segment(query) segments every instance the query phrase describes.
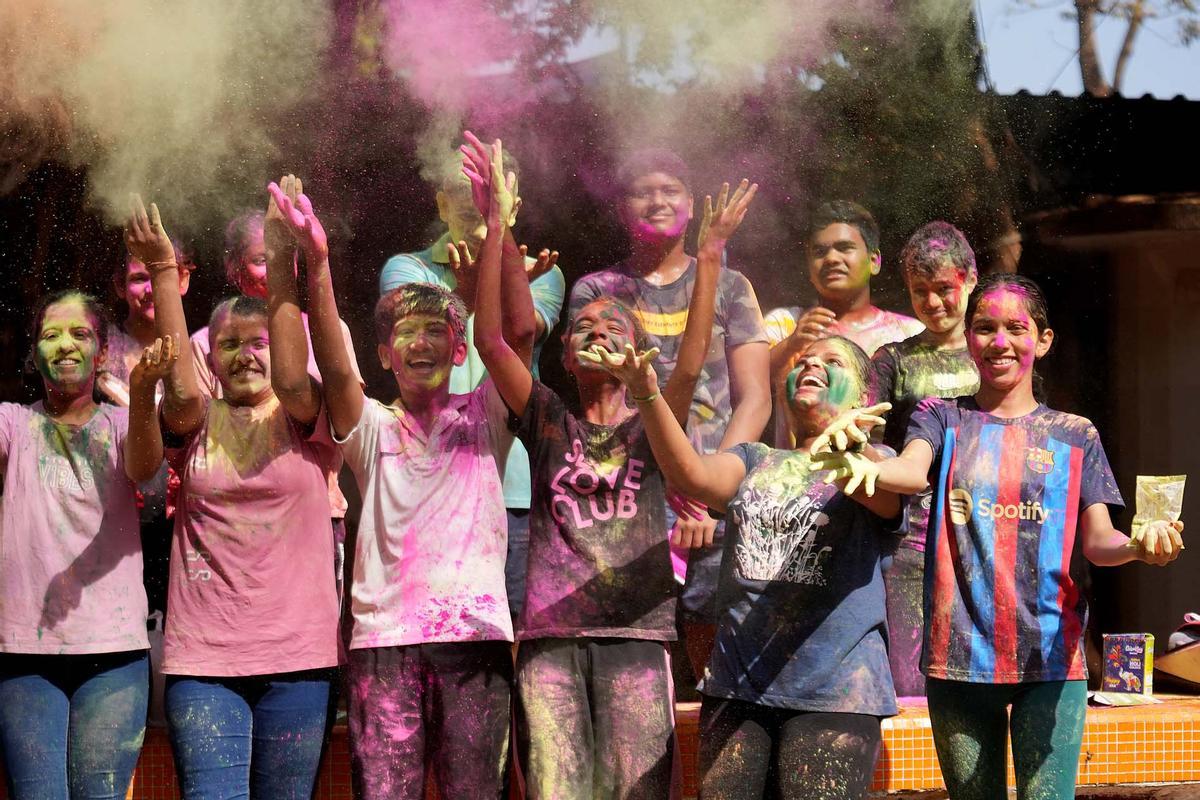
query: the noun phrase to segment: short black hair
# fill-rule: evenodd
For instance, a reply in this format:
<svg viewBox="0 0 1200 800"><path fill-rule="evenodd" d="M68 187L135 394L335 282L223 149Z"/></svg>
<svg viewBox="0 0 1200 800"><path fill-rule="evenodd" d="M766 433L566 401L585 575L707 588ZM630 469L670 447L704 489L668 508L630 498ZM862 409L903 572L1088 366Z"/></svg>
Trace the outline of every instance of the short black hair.
<svg viewBox="0 0 1200 800"><path fill-rule="evenodd" d="M907 283L915 276L930 278L948 263L958 271L964 280L977 276L976 256L964 234L952 224L941 220L928 223L916 230L908 240L900 254L901 268Z"/></svg>
<svg viewBox="0 0 1200 800"><path fill-rule="evenodd" d="M831 225L840 223L850 225L858 230L868 250L873 253L880 252L880 232L878 224L870 212L862 206L854 202L846 200L833 200L822 203L815 208L809 219L807 238L810 242L813 235Z"/></svg>
<svg viewBox="0 0 1200 800"><path fill-rule="evenodd" d="M619 191L625 194L638 178L657 172L672 176L681 182L687 190L691 192L691 173L686 163L676 152L663 148L645 148L630 153L621 163L617 171L617 179Z"/></svg>
<svg viewBox="0 0 1200 800"><path fill-rule="evenodd" d="M443 317L450 326L458 341L466 342L466 323L468 312L464 302L454 293L440 286L428 283L405 283L384 294L377 302L374 313L377 341L381 344L388 344L396 322L412 314L426 314Z"/></svg>

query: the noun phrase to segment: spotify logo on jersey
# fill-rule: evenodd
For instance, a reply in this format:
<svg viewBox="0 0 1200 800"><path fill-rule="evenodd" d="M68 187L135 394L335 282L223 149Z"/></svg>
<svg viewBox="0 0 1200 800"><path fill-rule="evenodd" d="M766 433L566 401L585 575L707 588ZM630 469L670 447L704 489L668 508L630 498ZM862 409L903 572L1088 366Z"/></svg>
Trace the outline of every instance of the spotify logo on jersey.
<svg viewBox="0 0 1200 800"><path fill-rule="evenodd" d="M971 493L963 489L955 488L950 491L949 498L950 517L954 524L963 525L968 524L971 514L973 505L972 500Z"/></svg>

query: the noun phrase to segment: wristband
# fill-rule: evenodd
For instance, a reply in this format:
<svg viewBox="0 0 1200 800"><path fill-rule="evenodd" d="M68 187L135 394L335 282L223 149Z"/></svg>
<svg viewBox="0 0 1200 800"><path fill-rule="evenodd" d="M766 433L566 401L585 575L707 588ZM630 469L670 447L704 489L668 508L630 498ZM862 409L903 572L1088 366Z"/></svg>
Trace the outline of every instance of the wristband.
<svg viewBox="0 0 1200 800"><path fill-rule="evenodd" d="M156 261L147 263L144 265L151 274L154 274L178 267L177 261L172 260L170 261Z"/></svg>
<svg viewBox="0 0 1200 800"><path fill-rule="evenodd" d="M635 396L632 398L635 403L639 405L648 404L659 398L661 393L657 391L648 396L639 398Z"/></svg>

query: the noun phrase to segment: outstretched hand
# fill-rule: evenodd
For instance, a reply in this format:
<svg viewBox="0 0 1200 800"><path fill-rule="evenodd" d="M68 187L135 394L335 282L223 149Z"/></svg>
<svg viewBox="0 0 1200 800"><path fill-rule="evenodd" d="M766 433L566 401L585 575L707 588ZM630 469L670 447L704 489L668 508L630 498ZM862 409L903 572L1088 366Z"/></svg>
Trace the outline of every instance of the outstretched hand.
<svg viewBox="0 0 1200 800"><path fill-rule="evenodd" d="M652 363L661 351L657 346L638 354L631 343L627 343L624 353L613 353L598 343L585 350L578 351L576 355L581 360L601 367L617 378L638 396L649 397L657 391L658 384Z"/></svg>
<svg viewBox="0 0 1200 800"><path fill-rule="evenodd" d="M526 265L526 276L531 283L551 271L556 264L559 254L558 250L553 251L544 248L539 252L535 261ZM519 250L523 260L526 256L528 251L527 245L520 245Z"/></svg>
<svg viewBox="0 0 1200 800"><path fill-rule="evenodd" d="M810 454L815 456L823 451L843 452L868 443L870 429L887 422L881 415L892 409L891 403L881 403L870 407L851 409L842 413L815 439L809 449Z"/></svg>
<svg viewBox="0 0 1200 800"><path fill-rule="evenodd" d="M1184 548L1181 536L1184 526L1182 521L1157 520L1143 526L1131 536L1130 545L1138 550L1137 558L1152 565L1162 566L1176 559Z"/></svg>
<svg viewBox="0 0 1200 800"><path fill-rule="evenodd" d="M877 464L861 453L851 451L835 452L826 451L813 455L808 470L815 472L830 470L823 480L828 485L838 480L848 479L843 491L850 496L861 486L868 498L874 495L879 472L879 468Z"/></svg>
<svg viewBox="0 0 1200 800"><path fill-rule="evenodd" d="M505 173L503 169L503 153L501 140L497 139L491 144L490 148L469 131L464 131L465 144L459 147L464 156L463 172L471 183L473 199L477 208L490 224L503 224L510 228L515 222L516 212L519 208L519 200L516 196L516 177L514 172Z"/></svg>
<svg viewBox="0 0 1200 800"><path fill-rule="evenodd" d="M326 260L329 253L327 236L321 223L315 215L311 201L304 193L301 179L289 174L282 177L280 183L271 182L267 188L270 198L264 230L266 237L266 225L283 224L303 251L310 264Z"/></svg>
<svg viewBox="0 0 1200 800"><path fill-rule="evenodd" d="M156 267L165 269L176 265L176 261L174 247L163 227L157 205L151 202L148 214L140 195L135 193L130 195L130 211L124 229L124 237L127 248L131 256L146 266L153 273Z"/></svg>
<svg viewBox="0 0 1200 800"><path fill-rule="evenodd" d="M758 189L758 183L750 184L748 179L742 179L731 198L729 194L729 183L723 183L714 207L711 195L706 195L698 238L698 247L702 248L709 239L718 242L723 242L729 239L741 224Z"/></svg>
<svg viewBox="0 0 1200 800"><path fill-rule="evenodd" d="M180 355L179 343L176 337L169 335L165 337L157 338L153 344L145 348L139 361L130 372L130 386L132 391L143 388L156 386L159 381L168 378Z"/></svg>

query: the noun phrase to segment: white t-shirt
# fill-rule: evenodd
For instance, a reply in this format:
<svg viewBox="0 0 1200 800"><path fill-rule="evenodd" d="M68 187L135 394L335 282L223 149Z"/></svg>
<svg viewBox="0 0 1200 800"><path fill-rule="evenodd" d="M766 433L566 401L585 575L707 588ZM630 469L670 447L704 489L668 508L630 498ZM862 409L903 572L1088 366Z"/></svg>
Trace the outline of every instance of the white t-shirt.
<svg viewBox="0 0 1200 800"><path fill-rule="evenodd" d="M507 524L501 473L513 438L507 427L508 410L489 379L468 395L453 395L427 436L401 405L389 406L367 399L358 425L340 443L345 460L356 476L363 500L350 592L353 621L352 649L438 642L513 640L513 634L505 587L504 568L507 552Z"/></svg>

